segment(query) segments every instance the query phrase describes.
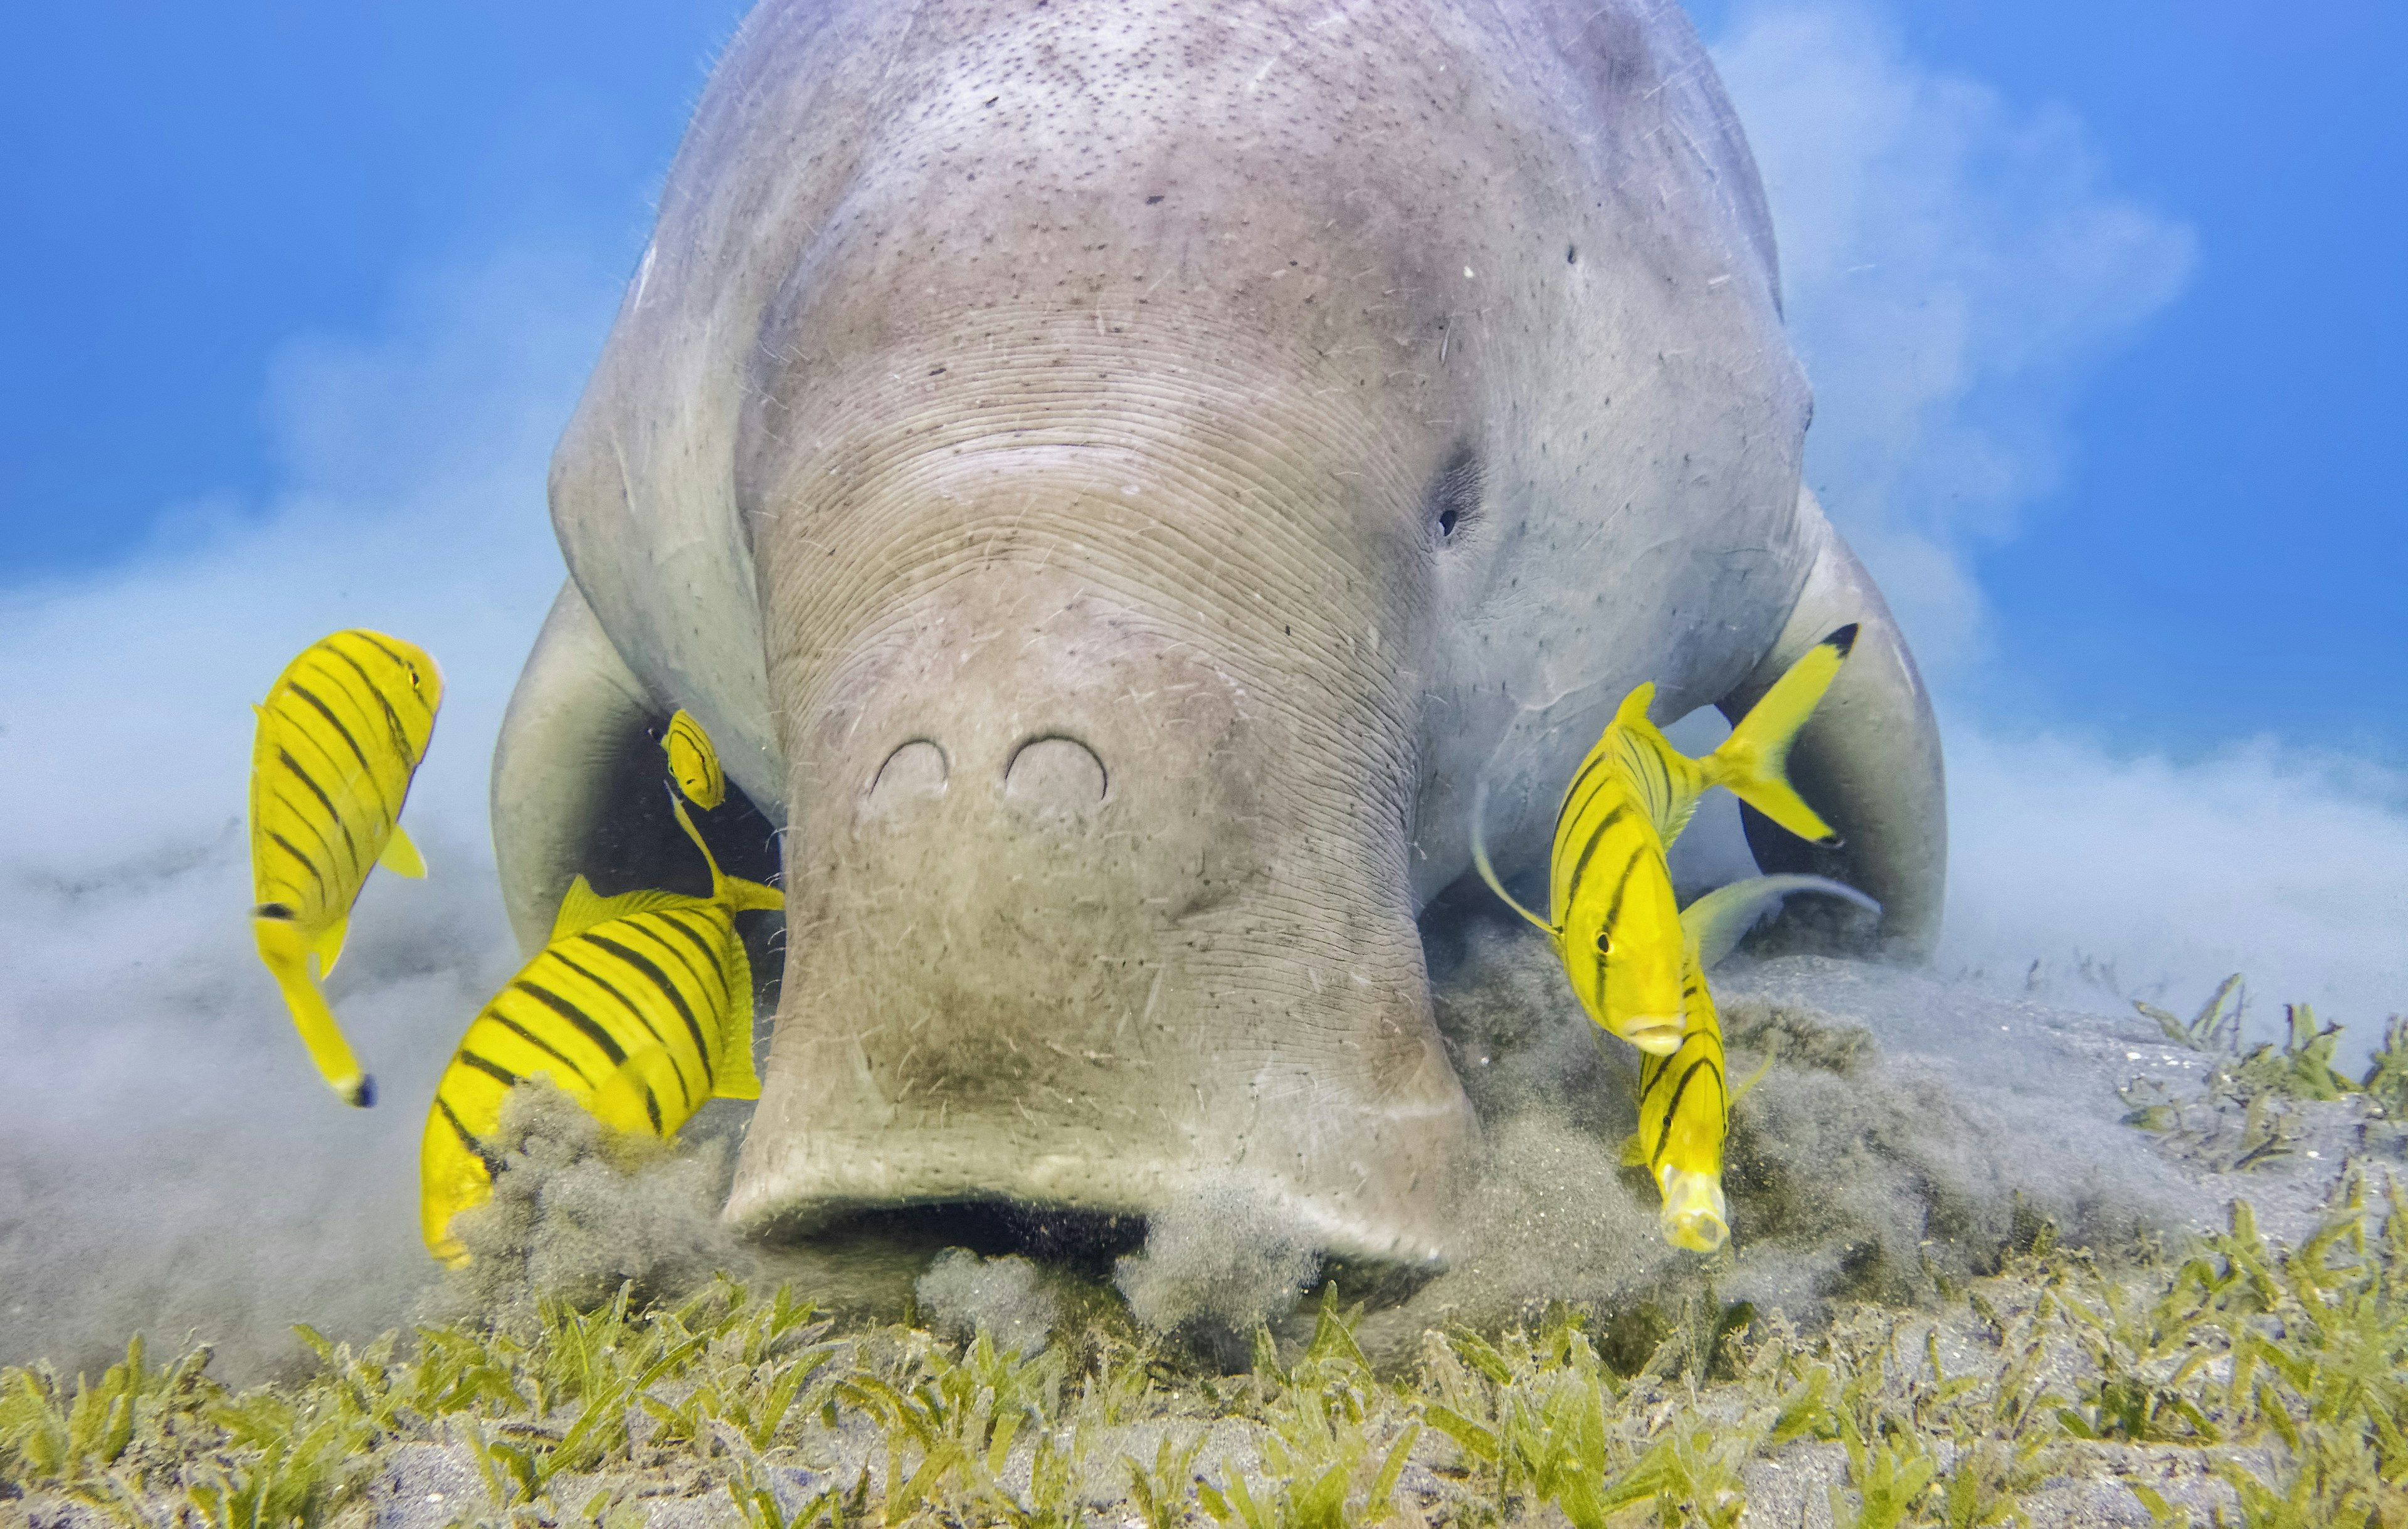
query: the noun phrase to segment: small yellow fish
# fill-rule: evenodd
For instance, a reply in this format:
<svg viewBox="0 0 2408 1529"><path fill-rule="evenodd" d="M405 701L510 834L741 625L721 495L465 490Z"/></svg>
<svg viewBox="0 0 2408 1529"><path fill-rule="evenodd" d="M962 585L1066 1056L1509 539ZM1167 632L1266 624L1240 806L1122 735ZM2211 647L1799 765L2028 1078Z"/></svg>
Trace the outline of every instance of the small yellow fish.
<svg viewBox="0 0 2408 1529"><path fill-rule="evenodd" d="M681 793L693 804L707 810L717 809L724 800L725 783L723 768L710 739L688 711L681 708L673 715L664 736L663 746L667 756L670 778Z"/></svg>
<svg viewBox="0 0 2408 1529"><path fill-rule="evenodd" d="M1674 1051L1662 1055L1641 1055L1637 1130L1623 1148L1624 1165L1646 1167L1661 1193L1660 1225L1668 1242L1694 1251L1710 1252L1720 1247L1729 1235L1727 1202L1721 1180L1728 1108L1745 1090L1729 1091L1719 1017L1704 975L1734 949L1742 936L1791 893L1812 892L1838 896L1878 913L1879 904L1854 889L1821 877L1789 875L1755 878L1727 885L1700 898L1682 912L1684 993L1688 1022Z"/></svg>
<svg viewBox="0 0 2408 1529"><path fill-rule="evenodd" d="M1580 1000L1596 1023L1653 1055L1669 1056L1680 1047L1684 1031L1684 942L1664 849L1686 826L1704 790L1722 785L1791 832L1827 846L1839 842L1831 828L1790 787L1784 772L1791 744L1850 652L1858 628L1852 623L1829 635L1793 664L1713 753L1698 761L1677 752L1647 716L1656 687L1643 683L1630 693L1576 773L1560 805L1551 853L1551 922L1529 910L1505 892L1489 861L1481 834L1485 785L1474 797L1472 834L1475 865L1495 893L1551 938Z"/></svg>
<svg viewBox="0 0 2408 1529"><path fill-rule="evenodd" d="M409 642L355 628L335 634L308 648L281 672L258 713L250 800L255 937L261 958L279 985L313 1062L340 1098L359 1107L374 1104L374 1081L361 1069L313 978L331 974L343 945L351 907L373 865L413 878L424 875L423 862L397 822L415 770L427 748L440 698L441 676L432 658Z"/></svg>
<svg viewBox="0 0 2408 1529"><path fill-rule="evenodd" d="M760 1092L752 1058L752 973L734 920L738 911L782 908L782 895L773 888L724 875L681 802L672 802L678 821L710 865L713 892L706 898L651 890L601 898L580 876L571 884L549 943L475 1018L437 1086L422 1143L422 1231L434 1256L455 1266L470 1256L450 1229L453 1216L490 1196L494 1166L486 1142L497 1129L505 1096L520 1081L544 1075L612 1128L668 1137L710 1097L754 1099Z"/></svg>

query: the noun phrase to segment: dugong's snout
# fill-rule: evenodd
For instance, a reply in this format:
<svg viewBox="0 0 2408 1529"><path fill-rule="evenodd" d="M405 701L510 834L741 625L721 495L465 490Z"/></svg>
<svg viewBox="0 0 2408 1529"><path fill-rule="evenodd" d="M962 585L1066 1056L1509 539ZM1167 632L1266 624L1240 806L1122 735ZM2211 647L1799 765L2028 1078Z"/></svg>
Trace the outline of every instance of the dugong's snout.
<svg viewBox="0 0 2408 1529"><path fill-rule="evenodd" d="M1142 1215L1190 1193L1233 1189L1274 1205L1335 1252L1424 1262L1443 1252L1437 1217L1449 1172L1467 1158L1472 1120L1435 1032L1404 871L1392 793L1340 779L1328 736L1298 736L1297 709L1271 669L1182 623L1178 610L1055 570L1004 569L975 574L900 607L848 648L792 729L788 961L777 1029L729 1214L740 1223L808 1227L857 1207L985 1199Z"/></svg>

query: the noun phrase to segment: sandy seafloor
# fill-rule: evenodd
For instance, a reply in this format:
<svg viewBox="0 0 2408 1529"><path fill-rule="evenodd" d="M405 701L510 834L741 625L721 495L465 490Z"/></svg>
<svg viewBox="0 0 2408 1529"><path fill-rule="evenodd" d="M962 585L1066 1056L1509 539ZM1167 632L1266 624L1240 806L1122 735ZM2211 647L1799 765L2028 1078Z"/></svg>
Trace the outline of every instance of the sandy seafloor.
<svg viewBox="0 0 2408 1529"><path fill-rule="evenodd" d="M2178 1248L2187 1233L2225 1227L2236 1197L2247 1200L2269 1236L2292 1242L2310 1233L2351 1159L2381 1177L2398 1169L2408 1135L2362 1097L2291 1107L2281 1149L2237 1172L2239 1116L2196 1106L2186 1131L2152 1133L2125 1124L2134 1080L2153 1080L2175 1099L2195 1098L2211 1058L2174 1043L2120 1000L2047 1001L1910 970L1810 956L1735 962L1714 979L1739 1079L1772 1050L1772 1064L1736 1118L1727 1171L1735 1244L1710 1262L1667 1248L1655 1232L1652 1195L1615 1161L1631 1116L1626 1064L1582 1022L1550 957L1536 940L1477 922L1430 950L1443 1033L1484 1119L1488 1151L1459 1214L1464 1251L1445 1272L1414 1287L1357 1282L1374 1300L1357 1333L1370 1356L1406 1370L1427 1329L1457 1324L1491 1331L1537 1319L1551 1301L1570 1301L1609 1322L1696 1300L1746 1301L1808 1330L1875 1306L1937 1322L1942 1353L1976 1341L1941 1293L1998 1270L2001 1249L2029 1240L2039 1227L2114 1259L2143 1236ZM714 1149L655 1179L640 1219L588 1225L556 1261L652 1257L652 1272L724 1251L756 1279L783 1278L852 1309L893 1316L928 1264L926 1245L872 1254L736 1249L713 1240L709 1200L725 1171ZM1205 1199L1160 1217L1145 1251L1122 1265L1121 1288L1155 1322L1244 1308L1265 1280L1291 1291L1312 1268L1254 1209ZM2169 1446L2103 1446L2022 1499L2033 1525L2149 1524L2152 1519L2114 1475L2138 1473L2204 1514L2230 1494ZM385 1458L365 1508L379 1529L425 1529L489 1512L466 1450L412 1443ZM1745 1525L1828 1523L1828 1488L1844 1478L1840 1445L1800 1442L1749 1465ZM1029 1307L965 1293L954 1313L924 1283L922 1319L1025 1322ZM0 1517L48 1526L98 1522L90 1508L37 1496L0 1504ZM652 1524L734 1522L725 1495L647 1507ZM1136 1522L1121 1484L1097 1480L1095 1522ZM1309 1307L1296 1298L1273 1327L1289 1342L1310 1332ZM1400 1504L1427 1478L1424 1445L1405 1477Z"/></svg>

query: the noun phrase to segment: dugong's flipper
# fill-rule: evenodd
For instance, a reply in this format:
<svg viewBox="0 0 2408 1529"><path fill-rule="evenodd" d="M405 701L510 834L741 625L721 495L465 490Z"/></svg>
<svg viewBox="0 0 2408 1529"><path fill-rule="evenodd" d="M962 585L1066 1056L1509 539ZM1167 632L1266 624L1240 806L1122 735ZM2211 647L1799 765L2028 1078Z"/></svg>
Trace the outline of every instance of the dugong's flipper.
<svg viewBox="0 0 2408 1529"><path fill-rule="evenodd" d="M590 868L585 862L619 790L620 763L643 745L653 710L644 688L618 653L572 579L566 582L548 616L511 697L497 743L491 786L491 819L506 907L518 943L529 956L541 949L550 934L554 915L573 876Z"/></svg>
<svg viewBox="0 0 2408 1529"><path fill-rule="evenodd" d="M1882 940L1890 954L1926 958L1936 944L1942 921L1946 859L1945 791L1941 746L1928 692L1885 602L1862 564L1829 524L1811 492L1800 486L1798 519L1814 556L1807 580L1775 646L1718 707L1734 721L1745 714L1794 661L1828 633L1853 621L1861 628L1851 657L1797 740L1789 759L1789 777L1801 794L1837 827L1844 841L1838 849L1816 849L1743 807L1746 835L1762 870L1823 875L1859 888L1883 904Z"/></svg>

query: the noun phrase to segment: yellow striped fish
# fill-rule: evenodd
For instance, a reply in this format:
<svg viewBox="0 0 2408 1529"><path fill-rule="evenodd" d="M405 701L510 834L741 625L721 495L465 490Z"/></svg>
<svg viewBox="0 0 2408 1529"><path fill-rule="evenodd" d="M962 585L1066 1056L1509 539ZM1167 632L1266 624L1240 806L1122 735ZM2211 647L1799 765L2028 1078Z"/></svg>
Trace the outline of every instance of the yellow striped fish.
<svg viewBox="0 0 2408 1529"><path fill-rule="evenodd" d="M670 778L680 793L695 805L707 810L717 809L724 800L725 781L720 760L706 733L689 712L681 708L674 713L663 737L663 747L667 756Z"/></svg>
<svg viewBox="0 0 2408 1529"><path fill-rule="evenodd" d="M1551 920L1540 917L1508 894L1492 867L1481 835L1484 788L1475 793L1472 832L1475 865L1493 891L1552 940L1582 1003L1596 1023L1653 1055L1670 1055L1680 1045L1684 1028L1684 940L1664 848L1686 826L1704 790L1722 785L1794 834L1828 846L1839 838L1785 780L1785 763L1792 743L1851 650L1858 628L1853 623L1831 634L1795 663L1713 753L1698 761L1678 753L1647 717L1656 687L1643 683L1629 693L1571 780L1559 807L1551 854Z"/></svg>
<svg viewBox="0 0 2408 1529"><path fill-rule="evenodd" d="M422 1233L433 1255L454 1266L468 1260L466 1250L449 1228L455 1214L488 1198L494 1165L485 1143L497 1129L505 1097L517 1082L544 1075L609 1126L667 1137L711 1097L751 1099L760 1093L752 1053L753 1007L752 969L734 921L738 911L782 908L782 895L770 887L724 875L681 802L672 802L678 821L710 865L713 892L706 898L651 890L601 898L580 876L572 884L548 945L477 1015L438 1084L422 1143Z"/></svg>
<svg viewBox="0 0 2408 1529"><path fill-rule="evenodd" d="M255 938L262 960L279 985L310 1055L330 1086L347 1104L373 1105L374 1081L361 1069L315 981L332 971L343 946L351 907L373 865L413 878L424 875L423 860L397 822L415 770L427 747L440 698L441 678L434 660L416 646L371 630L354 629L334 634L307 649L281 672L258 713L250 798Z"/></svg>
<svg viewBox="0 0 2408 1529"><path fill-rule="evenodd" d="M1624 1144L1624 1165L1645 1167L1661 1193L1660 1225L1669 1243L1697 1251L1712 1252L1727 1238L1727 1208L1721 1179L1728 1107L1746 1088L1730 1092L1718 1015L1704 974L1735 949L1742 936L1791 893L1812 892L1839 896L1877 913L1880 905L1856 890L1817 876L1758 877L1728 885L1698 899L1679 915L1684 935L1683 980L1687 1024L1674 1051L1641 1056L1637 1132Z"/></svg>

